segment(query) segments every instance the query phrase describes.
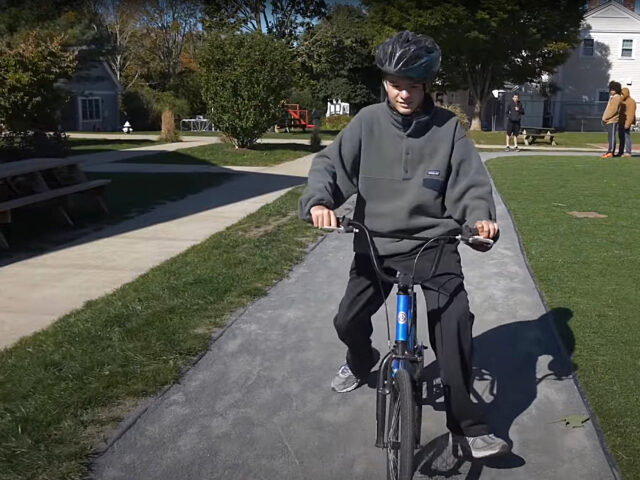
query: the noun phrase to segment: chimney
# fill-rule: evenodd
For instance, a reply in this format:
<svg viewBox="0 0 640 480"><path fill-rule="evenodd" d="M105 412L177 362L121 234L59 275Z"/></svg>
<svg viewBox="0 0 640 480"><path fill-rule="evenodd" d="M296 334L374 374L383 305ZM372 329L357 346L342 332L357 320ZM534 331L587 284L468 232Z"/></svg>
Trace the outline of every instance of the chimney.
<svg viewBox="0 0 640 480"><path fill-rule="evenodd" d="M635 1L633 0L624 0L623 5L624 3L624 6L632 11L635 11Z"/></svg>
<svg viewBox="0 0 640 480"><path fill-rule="evenodd" d="M600 5L600 1L598 0L589 0L588 3L588 10L594 9Z"/></svg>

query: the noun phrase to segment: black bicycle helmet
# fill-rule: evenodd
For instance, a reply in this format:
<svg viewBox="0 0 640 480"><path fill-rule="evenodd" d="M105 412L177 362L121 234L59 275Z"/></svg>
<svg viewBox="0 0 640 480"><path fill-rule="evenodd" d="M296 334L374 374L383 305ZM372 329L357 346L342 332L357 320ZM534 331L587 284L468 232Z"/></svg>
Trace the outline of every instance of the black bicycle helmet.
<svg viewBox="0 0 640 480"><path fill-rule="evenodd" d="M441 49L430 36L415 34L408 31L402 31L387 40L378 47L376 55L377 66L385 73L427 82L434 78L439 69L441 57Z"/></svg>

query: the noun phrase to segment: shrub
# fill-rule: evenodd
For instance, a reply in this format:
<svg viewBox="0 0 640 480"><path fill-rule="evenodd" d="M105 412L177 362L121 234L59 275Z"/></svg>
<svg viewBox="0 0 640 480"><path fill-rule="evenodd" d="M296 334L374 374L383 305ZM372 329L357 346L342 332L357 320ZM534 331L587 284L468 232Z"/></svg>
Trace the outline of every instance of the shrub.
<svg viewBox="0 0 640 480"><path fill-rule="evenodd" d="M447 105L442 107L452 112L457 116L460 123L466 132L469 130L471 123L469 118L464 112L461 106L457 104Z"/></svg>
<svg viewBox="0 0 640 480"><path fill-rule="evenodd" d="M176 130L175 125L175 118L173 112L167 109L162 114L162 127L161 134L159 138L161 141L173 143L181 140L180 132Z"/></svg>
<svg viewBox="0 0 640 480"><path fill-rule="evenodd" d="M57 82L71 76L77 63L75 54L63 48L64 36L36 31L29 31L8 39L0 39L0 125L13 132L26 132L36 130L54 130L58 127L57 113L67 99L65 93Z"/></svg>
<svg viewBox="0 0 640 480"><path fill-rule="evenodd" d="M347 115L334 115L327 117L323 117L321 123L322 128L326 130L334 130L339 131L346 127L350 121L351 121L352 117Z"/></svg>
<svg viewBox="0 0 640 480"><path fill-rule="evenodd" d="M12 132L9 131L0 133L0 162L4 162L37 157L63 157L67 155L69 151L69 144L67 135L61 132L47 133L40 131L18 132Z"/></svg>
<svg viewBox="0 0 640 480"><path fill-rule="evenodd" d="M205 41L200 64L200 72L204 95L209 110L208 117L218 129L231 138L236 147L250 147L270 128L277 122L282 112L282 107L293 80L292 66L293 66L292 54L284 43L261 33L223 35L210 34Z"/></svg>
<svg viewBox="0 0 640 480"><path fill-rule="evenodd" d="M146 86L128 90L122 94L122 111L124 116L132 125L134 129L138 131L153 130L159 130L161 127L161 116L163 111L167 109L171 110L177 119L186 118L189 114L189 104L187 100L179 98L168 92L163 92L154 90Z"/></svg>

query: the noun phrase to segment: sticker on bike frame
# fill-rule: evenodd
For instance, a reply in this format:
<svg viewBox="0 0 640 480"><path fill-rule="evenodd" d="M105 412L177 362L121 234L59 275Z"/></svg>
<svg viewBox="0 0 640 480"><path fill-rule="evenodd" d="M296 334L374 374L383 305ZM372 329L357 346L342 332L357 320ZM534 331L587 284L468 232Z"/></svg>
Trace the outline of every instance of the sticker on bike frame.
<svg viewBox="0 0 640 480"><path fill-rule="evenodd" d="M406 312L399 312L398 317L398 323L401 324L406 324L408 319Z"/></svg>

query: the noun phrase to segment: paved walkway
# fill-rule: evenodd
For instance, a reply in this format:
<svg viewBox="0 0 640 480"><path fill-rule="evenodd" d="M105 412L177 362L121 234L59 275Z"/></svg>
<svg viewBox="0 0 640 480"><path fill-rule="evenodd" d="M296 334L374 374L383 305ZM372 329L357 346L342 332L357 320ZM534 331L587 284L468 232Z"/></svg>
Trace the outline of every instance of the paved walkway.
<svg viewBox="0 0 640 480"><path fill-rule="evenodd" d="M351 254L351 237L331 233L289 275L240 315L187 374L159 398L153 399L131 416L93 464L93 478L103 480L130 479L285 479L289 480L384 479L384 453L375 448L375 391L372 383L346 395L333 394L328 385L345 352L335 335L331 321L345 287ZM558 421L568 415L589 415L570 372L570 365L553 329L522 255L515 229L500 198L496 196L502 236L495 249L484 255L462 247L467 283L476 320L475 392L496 432L513 442L513 454L500 460L468 463L449 455L441 397L433 400L424 408L422 444L416 455L417 478L492 479L525 480L618 479L607 459L592 421L581 428L567 429ZM375 316L374 344L381 350L387 349L383 312ZM432 382L438 374L431 355L426 360L426 377ZM569 305L554 311L568 322L572 314ZM482 157L502 156L493 152Z"/></svg>

